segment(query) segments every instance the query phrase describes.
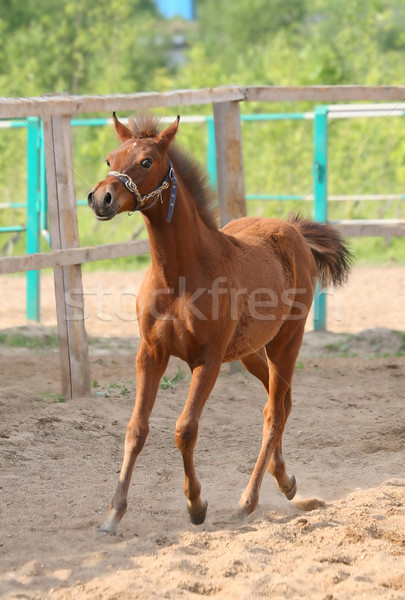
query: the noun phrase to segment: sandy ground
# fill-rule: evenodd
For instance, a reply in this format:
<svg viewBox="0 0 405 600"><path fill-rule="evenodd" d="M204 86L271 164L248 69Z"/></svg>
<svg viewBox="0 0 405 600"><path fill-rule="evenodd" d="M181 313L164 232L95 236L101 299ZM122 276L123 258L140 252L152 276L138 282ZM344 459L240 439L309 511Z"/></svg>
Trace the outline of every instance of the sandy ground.
<svg viewBox="0 0 405 600"><path fill-rule="evenodd" d="M196 455L197 468L209 506L206 523L198 528L189 523L182 488L183 474L181 457L174 443L174 425L184 403L191 376L181 363L185 377L174 388L160 389L152 419L150 435L136 466L129 497L129 508L116 537L98 535L97 528L103 521L121 463L124 431L132 408L135 377L133 362L137 340L126 337L137 323L115 318L107 303L100 312L113 320L92 319L101 306L86 304L91 313L85 323L91 335L115 338L91 344L92 377L95 383L90 397L59 403L59 359L56 351L14 349L0 344L0 520L0 599L117 600L164 598L195 599L203 597L243 599L259 598L343 600L405 597L405 457L404 442L405 358L403 354L404 337L388 329L405 330L405 269L356 269L349 285L340 292L340 321L332 317L332 334L307 333L294 378L293 407L284 438L284 452L288 467L298 480L298 499L288 503L269 474L263 481L259 509L242 524L233 517L240 494L247 483L260 446L262 415L265 396L260 384L244 371L232 375L224 367L202 417ZM2 278L1 329L24 325L24 279ZM87 274L84 288L93 290L99 280L114 294L129 288L126 274ZM50 291L43 294L44 328L32 327L19 331L40 336L50 331L52 302ZM180 363L173 359L167 373L174 376ZM353 339L341 334L342 330L359 333Z"/></svg>

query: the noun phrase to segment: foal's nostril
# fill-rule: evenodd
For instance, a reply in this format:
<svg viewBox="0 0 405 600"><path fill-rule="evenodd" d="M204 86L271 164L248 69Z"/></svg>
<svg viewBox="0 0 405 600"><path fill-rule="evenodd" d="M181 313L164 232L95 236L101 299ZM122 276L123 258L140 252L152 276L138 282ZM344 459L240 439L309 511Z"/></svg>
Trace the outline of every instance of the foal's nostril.
<svg viewBox="0 0 405 600"><path fill-rule="evenodd" d="M93 192L91 192L88 194L87 201L89 206L91 207L93 203Z"/></svg>
<svg viewBox="0 0 405 600"><path fill-rule="evenodd" d="M104 197L104 206L108 207L109 206L111 205L112 201L112 197L110 193L108 192L107 192Z"/></svg>

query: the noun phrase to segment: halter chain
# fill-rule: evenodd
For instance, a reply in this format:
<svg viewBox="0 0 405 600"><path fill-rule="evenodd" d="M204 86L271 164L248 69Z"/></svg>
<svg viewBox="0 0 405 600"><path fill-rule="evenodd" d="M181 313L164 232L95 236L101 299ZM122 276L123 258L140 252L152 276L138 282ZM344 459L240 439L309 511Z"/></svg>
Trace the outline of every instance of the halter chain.
<svg viewBox="0 0 405 600"><path fill-rule="evenodd" d="M132 180L129 175L115 171L110 171L105 177L114 176L122 182L134 195L136 199L136 206L134 210L128 212L129 215L138 210L147 210L152 208L156 203L159 196L162 204L163 204L162 193L165 189L169 188L171 180L171 191L167 218L167 222L171 221L174 210L177 192L178 182L171 162L170 161L168 174L160 186L152 191L142 196L139 191L136 184ZM143 205L152 198L154 198L153 202L147 206Z"/></svg>

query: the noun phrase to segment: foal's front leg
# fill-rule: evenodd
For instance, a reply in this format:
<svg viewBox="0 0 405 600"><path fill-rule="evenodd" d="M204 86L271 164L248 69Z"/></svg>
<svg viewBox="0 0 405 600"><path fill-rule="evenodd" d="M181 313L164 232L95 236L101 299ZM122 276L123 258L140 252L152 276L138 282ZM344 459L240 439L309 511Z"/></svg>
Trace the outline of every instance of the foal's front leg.
<svg viewBox="0 0 405 600"><path fill-rule="evenodd" d="M127 495L133 469L136 459L143 447L149 431L149 419L155 400L160 380L166 368L168 361L168 357L160 357L156 349L152 349L142 341L136 357L136 401L126 432L124 457L119 479L115 493L111 501L107 518L99 532L115 534L119 523L127 508Z"/></svg>
<svg viewBox="0 0 405 600"><path fill-rule="evenodd" d="M201 499L201 485L198 479L194 466L193 451L197 441L199 420L206 401L214 385L220 370L221 361L210 361L209 363L200 365L194 368L192 376L188 398L184 408L176 424L175 440L177 446L182 453L185 475L183 490L188 500L187 506L191 522L196 525L203 523L206 516L207 502Z"/></svg>

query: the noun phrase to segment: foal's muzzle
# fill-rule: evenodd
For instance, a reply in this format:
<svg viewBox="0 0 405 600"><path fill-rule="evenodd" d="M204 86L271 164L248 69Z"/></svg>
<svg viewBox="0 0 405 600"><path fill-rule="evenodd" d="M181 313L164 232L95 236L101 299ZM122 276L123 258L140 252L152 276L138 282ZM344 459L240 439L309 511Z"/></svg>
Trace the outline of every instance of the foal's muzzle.
<svg viewBox="0 0 405 600"><path fill-rule="evenodd" d="M97 190L94 189L89 192L87 200L89 206L94 212L98 220L109 220L113 218L118 212L120 208L120 204L116 203L114 200L114 196L112 191L102 191L100 195L97 194Z"/></svg>

